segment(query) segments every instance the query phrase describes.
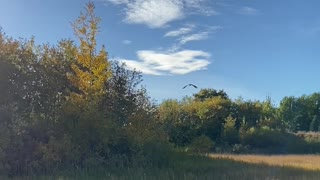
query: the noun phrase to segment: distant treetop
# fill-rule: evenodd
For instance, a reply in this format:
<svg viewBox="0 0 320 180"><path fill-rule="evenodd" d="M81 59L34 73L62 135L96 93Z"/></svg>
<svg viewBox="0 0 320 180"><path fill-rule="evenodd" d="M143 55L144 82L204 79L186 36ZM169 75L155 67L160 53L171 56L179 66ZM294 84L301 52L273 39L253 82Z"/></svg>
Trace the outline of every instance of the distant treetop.
<svg viewBox="0 0 320 180"><path fill-rule="evenodd" d="M193 95L196 100L203 101L206 99L216 97L220 97L224 99L228 99L229 98L226 92L222 90L218 90L218 91L214 89L209 88L207 89L202 89L197 93Z"/></svg>

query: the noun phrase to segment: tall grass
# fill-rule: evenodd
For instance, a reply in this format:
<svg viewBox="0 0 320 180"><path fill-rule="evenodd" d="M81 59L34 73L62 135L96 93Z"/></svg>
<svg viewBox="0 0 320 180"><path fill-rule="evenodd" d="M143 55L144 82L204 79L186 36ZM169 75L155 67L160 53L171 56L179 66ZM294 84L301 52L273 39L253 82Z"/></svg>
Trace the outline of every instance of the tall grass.
<svg viewBox="0 0 320 180"><path fill-rule="evenodd" d="M285 164L278 164L266 163L268 157L275 162L275 156L233 156L235 157L228 156L200 156L181 154L176 156L173 161L172 166L160 168L154 167L148 167L142 168L136 167L112 169L104 169L102 168L90 169L79 171L68 171L62 172L53 176L23 177L18 177L12 178L18 180L41 179L52 179L69 180L76 179L83 180L90 179L131 180L160 180L165 179L174 180L178 179L189 180L205 179L218 180L240 179L251 180L270 179L299 180L307 179L316 180L320 179L320 171L303 168L292 167ZM310 161L316 164L319 160L317 156L313 162L313 156L306 158L306 156L292 156L288 157L293 163L296 159L298 163L302 163L306 164ZM252 159L252 161L256 160L255 163L242 161L247 158ZM240 162L236 157L243 158ZM0 177L0 179L9 179L5 177Z"/></svg>

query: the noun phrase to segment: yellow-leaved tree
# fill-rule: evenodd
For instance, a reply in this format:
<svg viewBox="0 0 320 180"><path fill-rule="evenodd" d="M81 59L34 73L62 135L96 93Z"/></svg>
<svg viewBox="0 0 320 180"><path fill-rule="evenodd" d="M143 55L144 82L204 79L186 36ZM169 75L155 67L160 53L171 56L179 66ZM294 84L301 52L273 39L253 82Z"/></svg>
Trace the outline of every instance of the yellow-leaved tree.
<svg viewBox="0 0 320 180"><path fill-rule="evenodd" d="M95 7L92 1L86 5L85 12L81 12L80 16L72 23L75 34L79 41L79 47L73 49L74 56L75 60L71 67L73 71L68 77L73 86L77 89L77 93L73 93L72 97L83 100L87 102L94 102L99 101L100 97L106 93L105 87L105 83L110 76L111 76L110 65L107 59L107 53L104 46L102 46L101 50L97 51L97 43L96 39L98 31L98 25L101 19L95 15L94 12Z"/></svg>
<svg viewBox="0 0 320 180"><path fill-rule="evenodd" d="M72 141L81 146L81 151L84 153L91 154L91 152L98 151L96 147L102 147L101 143L102 139L107 141L108 135L103 135L104 132L108 132L104 127L111 127L109 119L104 117L104 114L102 110L102 103L107 92L106 83L111 76L112 76L110 64L108 61L107 53L103 45L100 50L97 50L97 41L98 25L101 19L94 14L95 7L93 3L89 2L86 6L84 11L80 15L72 24L75 35L79 41L78 45L66 46L72 59L71 70L67 75L71 84L70 88L71 92L63 108L63 113L62 122L64 122L63 126L70 135Z"/></svg>

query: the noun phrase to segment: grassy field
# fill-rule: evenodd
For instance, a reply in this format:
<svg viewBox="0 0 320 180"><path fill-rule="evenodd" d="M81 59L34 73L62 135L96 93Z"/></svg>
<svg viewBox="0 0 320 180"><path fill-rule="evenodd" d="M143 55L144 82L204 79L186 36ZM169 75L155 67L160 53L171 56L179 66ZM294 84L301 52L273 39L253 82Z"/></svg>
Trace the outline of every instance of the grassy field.
<svg viewBox="0 0 320 180"><path fill-rule="evenodd" d="M320 157L307 155L303 156L297 156L293 155L287 156L270 156L248 155L217 155L213 154L208 157L190 156L182 156L177 159L170 168L127 168L110 170L106 169L95 169L78 171L66 172L52 176L17 177L13 178L18 180L35 179L49 179L55 179L62 180L77 179L81 180L90 179L101 179L120 180L124 179L135 180L158 180L162 179L177 180L181 179L186 180L208 179L215 180L230 180L234 179L238 180L242 179L249 180L283 180L319 180L320 178L319 163ZM4 177L0 177L0 179L9 179ZM314 169L310 167L314 165Z"/></svg>
<svg viewBox="0 0 320 180"><path fill-rule="evenodd" d="M320 155L270 155L272 156L264 155L245 155L217 154L212 154L208 156L214 159L227 159L239 162L242 162L252 164L263 164L272 166L285 167L291 167L306 170L320 171Z"/></svg>

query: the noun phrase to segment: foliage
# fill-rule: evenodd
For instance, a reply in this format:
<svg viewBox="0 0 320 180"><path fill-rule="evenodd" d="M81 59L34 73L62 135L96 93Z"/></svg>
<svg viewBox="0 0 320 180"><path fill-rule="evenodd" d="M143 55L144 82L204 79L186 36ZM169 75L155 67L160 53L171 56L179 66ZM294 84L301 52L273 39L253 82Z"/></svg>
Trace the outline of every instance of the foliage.
<svg viewBox="0 0 320 180"><path fill-rule="evenodd" d="M190 145L190 149L192 152L201 153L207 153L212 151L214 146L214 142L208 137L203 135L198 137L197 137L193 139L191 144Z"/></svg>
<svg viewBox="0 0 320 180"><path fill-rule="evenodd" d="M289 130L294 132L301 131L309 131L311 123L313 120L315 116L319 116L320 111L319 106L320 108L320 94L318 93L314 93L310 95L304 95L300 97L285 97L280 103L279 110L278 108L278 113L280 118L286 125ZM313 122L316 123L316 120Z"/></svg>
<svg viewBox="0 0 320 180"><path fill-rule="evenodd" d="M232 147L232 153L237 154L246 154L250 152L249 150L249 146L248 145L238 144L234 144Z"/></svg>
<svg viewBox="0 0 320 180"><path fill-rule="evenodd" d="M234 103L234 108L232 113L233 115L237 120L236 125L237 123L237 127L239 127L241 123L241 121L247 125L248 127L252 127L256 126L258 121L262 118L262 112L263 106L261 102L257 101L245 101L241 99L237 99Z"/></svg>
<svg viewBox="0 0 320 180"><path fill-rule="evenodd" d="M317 132L319 130L319 126L320 124L319 119L317 115L314 115L314 116L310 124L310 126L309 130L312 131Z"/></svg>
<svg viewBox="0 0 320 180"><path fill-rule="evenodd" d="M320 143L320 133L318 132L304 132L300 131L300 132L295 133L296 136L302 138L308 142L316 142Z"/></svg>
<svg viewBox="0 0 320 180"><path fill-rule="evenodd" d="M192 139L203 134L207 136L214 141L221 141L221 137L223 128L223 124L226 117L228 117L228 113L231 104L230 100L217 97L213 97L215 98L210 98L203 101L190 101L180 102L173 100L169 100L165 101L161 104L159 108L160 120L163 124L169 136L171 142L179 146L186 146L191 143Z"/></svg>
<svg viewBox="0 0 320 180"><path fill-rule="evenodd" d="M73 25L76 36L79 40L79 47L70 40L62 40L56 45L35 45L33 40L17 40L7 37L4 33L0 32L0 93L5 96L0 97L0 170L10 175L52 174L67 169L75 169L97 168L101 167L110 168L136 166L162 166L171 162L163 160L168 158L171 147L167 141L167 137L161 125L156 118L157 110L147 94L145 88L138 86L142 80L140 72L126 70L124 65L108 61L105 48L96 53L96 37L98 29L99 18L94 15L94 3L87 3L86 12L80 15Z"/></svg>
<svg viewBox="0 0 320 180"><path fill-rule="evenodd" d="M228 99L228 96L226 92L222 90L216 91L218 90L212 89L201 89L199 92L193 95L195 99L195 100L204 101L206 99L212 98L215 97L219 97L223 99Z"/></svg>
<svg viewBox="0 0 320 180"><path fill-rule="evenodd" d="M262 127L260 128L250 128L241 138L242 143L260 151L264 151L266 153L285 153L286 151L286 147L285 142L287 141L286 134L281 132L277 130L273 130L267 127Z"/></svg>
<svg viewBox="0 0 320 180"><path fill-rule="evenodd" d="M235 119L230 116L225 120L225 122L223 130L223 138L224 142L231 144L236 144L240 142L239 131L237 130L235 125L236 121Z"/></svg>
<svg viewBox="0 0 320 180"><path fill-rule="evenodd" d="M101 98L104 93L106 93L105 89L104 84L110 75L109 68L109 63L107 60L107 53L104 47L97 53L96 47L97 45L96 38L98 30L98 23L100 22L100 18L96 17L94 13L95 5L91 2L86 5L86 12L81 14L78 18L73 24L73 28L76 35L80 42L80 46L77 48L72 48L73 55L75 59L71 66L73 72L69 74L69 80L75 87L78 91L77 95L83 98L87 101L96 101Z"/></svg>

